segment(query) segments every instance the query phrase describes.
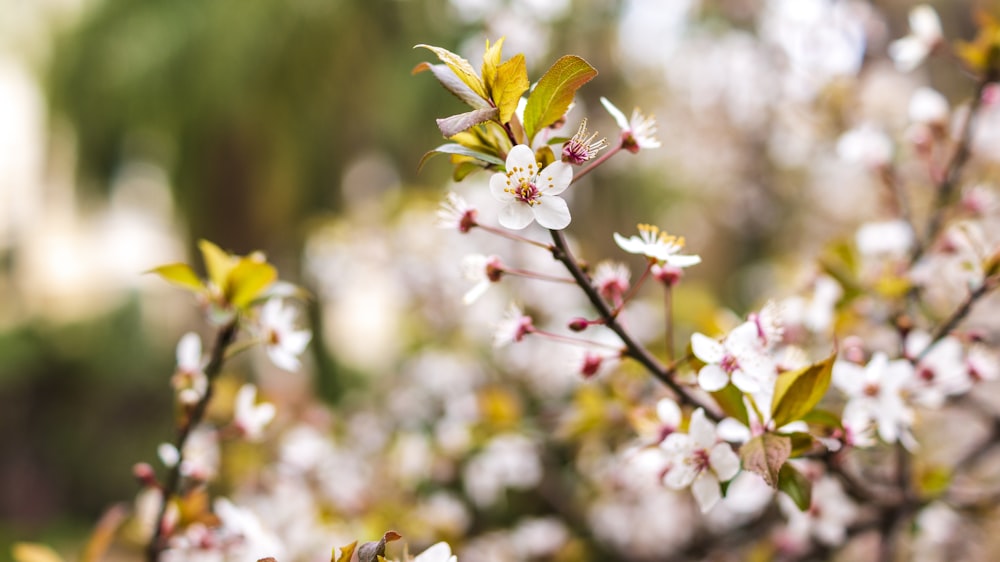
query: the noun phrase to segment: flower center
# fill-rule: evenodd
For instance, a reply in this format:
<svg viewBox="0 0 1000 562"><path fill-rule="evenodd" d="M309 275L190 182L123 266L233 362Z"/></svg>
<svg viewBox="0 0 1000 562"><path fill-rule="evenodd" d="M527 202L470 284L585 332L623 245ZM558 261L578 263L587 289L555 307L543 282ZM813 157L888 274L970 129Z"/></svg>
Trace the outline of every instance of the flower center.
<svg viewBox="0 0 1000 562"><path fill-rule="evenodd" d="M726 373L731 374L740 368L739 363L736 357L730 354L726 354L720 362L720 366Z"/></svg>
<svg viewBox="0 0 1000 562"><path fill-rule="evenodd" d="M536 185L532 182L527 180L522 180L520 184L511 192L521 201L530 205L534 205L539 203L540 192Z"/></svg>

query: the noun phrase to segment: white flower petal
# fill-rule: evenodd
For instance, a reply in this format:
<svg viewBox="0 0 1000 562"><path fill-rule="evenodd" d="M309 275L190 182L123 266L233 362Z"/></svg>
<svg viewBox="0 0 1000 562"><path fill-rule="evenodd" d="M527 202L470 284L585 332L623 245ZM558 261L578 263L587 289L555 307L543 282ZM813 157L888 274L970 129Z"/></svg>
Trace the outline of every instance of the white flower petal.
<svg viewBox="0 0 1000 562"><path fill-rule="evenodd" d="M718 482L712 474L703 471L694 481L691 486L692 492L697 502L702 513L707 513L722 497Z"/></svg>
<svg viewBox="0 0 1000 562"><path fill-rule="evenodd" d="M658 401L656 405L657 416L662 424L675 429L680 425L681 419L681 409L673 399L665 398Z"/></svg>
<svg viewBox="0 0 1000 562"><path fill-rule="evenodd" d="M514 200L515 198L514 194L505 190L510 186L510 182L506 174L502 172L497 172L490 179L490 190L495 199L502 202L506 202Z"/></svg>
<svg viewBox="0 0 1000 562"><path fill-rule="evenodd" d="M720 342L703 334L696 332L691 337L691 344L694 355L700 360L706 363L717 363L721 362L725 354L725 349Z"/></svg>
<svg viewBox="0 0 1000 562"><path fill-rule="evenodd" d="M710 364L705 366L699 371L698 378L698 383L701 388L707 391L712 392L723 389L728 384L729 378L727 374L719 365Z"/></svg>
<svg viewBox="0 0 1000 562"><path fill-rule="evenodd" d="M717 435L722 439L728 441L742 443L749 441L752 435L750 429L740 421L733 418L725 418L718 423L717 428Z"/></svg>
<svg viewBox="0 0 1000 562"><path fill-rule="evenodd" d="M692 266L701 263L701 258L697 255L690 255L674 254L665 256L660 260L670 266L683 268Z"/></svg>
<svg viewBox="0 0 1000 562"><path fill-rule="evenodd" d="M527 169L537 165L537 163L534 152L531 148L522 144L514 146L508 154L506 161L506 168L508 172L521 168Z"/></svg>
<svg viewBox="0 0 1000 562"><path fill-rule="evenodd" d="M200 337L195 332L188 332L179 340L176 351L177 366L181 370L189 372L201 370L202 348Z"/></svg>
<svg viewBox="0 0 1000 562"><path fill-rule="evenodd" d="M630 128L629 122L625 115L605 97L601 97L600 100L605 109L608 111L622 130L626 130Z"/></svg>
<svg viewBox="0 0 1000 562"><path fill-rule="evenodd" d="M703 409L699 407L692 415L689 426L688 433L694 446L701 449L708 449L716 444L716 429L714 424L708 420Z"/></svg>
<svg viewBox="0 0 1000 562"><path fill-rule="evenodd" d="M678 490L686 488L694 481L699 474L699 472L694 465L686 462L678 462L672 466L668 472L663 476L663 483L668 487L672 489Z"/></svg>
<svg viewBox="0 0 1000 562"><path fill-rule="evenodd" d="M712 448L709 454L709 463L712 469L718 477L720 481L727 481L735 477L739 470L740 466L740 461L739 457L727 443L719 443Z"/></svg>
<svg viewBox="0 0 1000 562"><path fill-rule="evenodd" d="M570 224L571 220L571 216L566 201L558 196L547 196L540 199L540 204L529 207L534 217L540 225L546 228L554 230L559 230L564 228Z"/></svg>
<svg viewBox="0 0 1000 562"><path fill-rule="evenodd" d="M759 380L740 368L732 373L732 382L739 390L747 394L753 394L761 391L761 386Z"/></svg>
<svg viewBox="0 0 1000 562"><path fill-rule="evenodd" d="M531 206L524 203L518 200L512 200L500 210L498 217L500 224L506 228L514 230L520 230L528 226L534 219L534 214L531 209Z"/></svg>
<svg viewBox="0 0 1000 562"><path fill-rule="evenodd" d="M571 165L560 161L552 163L538 174L537 187L547 195L558 195L567 189L572 182L573 174L573 169Z"/></svg>

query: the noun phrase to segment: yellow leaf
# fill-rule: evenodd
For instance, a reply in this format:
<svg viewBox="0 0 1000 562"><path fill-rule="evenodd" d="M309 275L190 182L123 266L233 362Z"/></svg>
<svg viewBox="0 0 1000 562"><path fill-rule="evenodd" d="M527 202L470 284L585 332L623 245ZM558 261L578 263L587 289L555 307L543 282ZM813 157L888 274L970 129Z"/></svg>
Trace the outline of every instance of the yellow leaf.
<svg viewBox="0 0 1000 562"><path fill-rule="evenodd" d="M63 562L63 558L57 554L54 550L45 545L34 543L21 542L14 544L12 551L13 558L15 562Z"/></svg>
<svg viewBox="0 0 1000 562"><path fill-rule="evenodd" d="M776 380L771 413L774 423L778 427L801 419L814 408L824 396L831 380L832 370L836 357L836 352L825 359L802 368L781 373Z"/></svg>
<svg viewBox="0 0 1000 562"><path fill-rule="evenodd" d="M203 239L199 241L199 247L202 253L209 280L220 290L225 294L227 291L226 281L230 272L236 265L237 259L225 252L212 242Z"/></svg>
<svg viewBox="0 0 1000 562"><path fill-rule="evenodd" d="M485 84L487 93L496 101L494 86L497 80L498 73L498 69L501 63L502 51L502 47L505 37L501 37L496 43L491 46L488 38L486 41L486 47L483 58L482 73L482 78Z"/></svg>
<svg viewBox="0 0 1000 562"><path fill-rule="evenodd" d="M157 267L149 271L149 273L155 273L165 280L174 284L196 292L201 292L205 288L202 282L189 265L181 263L176 263Z"/></svg>
<svg viewBox="0 0 1000 562"><path fill-rule="evenodd" d="M494 85L491 90L492 99L499 111L499 121L505 124L510 121L514 114L521 96L530 86L527 73L525 59L522 54L518 54L498 67Z"/></svg>
<svg viewBox="0 0 1000 562"><path fill-rule="evenodd" d="M331 557L331 562L350 562L357 545L357 541L353 542L340 548L340 556L337 558L335 552L333 557Z"/></svg>
<svg viewBox="0 0 1000 562"><path fill-rule="evenodd" d="M475 70L467 60L454 53L442 48L419 43L416 47L425 48L435 53L441 61L447 65L455 74L456 76L478 95L485 100L489 99L487 94L485 85L480 77L476 75Z"/></svg>
<svg viewBox="0 0 1000 562"><path fill-rule="evenodd" d="M261 292L277 279L277 271L273 266L265 262L258 261L251 258L241 258L230 272L227 279L227 299L234 307L241 308L246 306L261 294Z"/></svg>

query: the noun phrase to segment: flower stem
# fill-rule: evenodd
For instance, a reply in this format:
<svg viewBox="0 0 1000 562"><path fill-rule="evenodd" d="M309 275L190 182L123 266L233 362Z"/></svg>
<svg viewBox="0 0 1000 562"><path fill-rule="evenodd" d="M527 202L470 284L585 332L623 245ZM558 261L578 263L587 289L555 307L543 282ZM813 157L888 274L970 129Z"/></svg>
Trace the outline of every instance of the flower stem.
<svg viewBox="0 0 1000 562"><path fill-rule="evenodd" d="M181 480L181 468L183 461L184 447L192 431L203 419L213 394L213 384L219 373L226 358L226 351L235 340L238 329L237 319L234 320L219 329L210 359L204 370L208 383L204 394L178 426L178 431L174 445L179 454L177 462L170 468L162 489L160 510L156 519L152 538L146 548L146 558L148 562L157 562L164 547L163 525L170 499L179 491Z"/></svg>
<svg viewBox="0 0 1000 562"><path fill-rule="evenodd" d="M518 235L508 231L479 223L477 223L477 227L496 235L516 241L526 243L549 251L553 250L552 246L529 238Z"/></svg>
<svg viewBox="0 0 1000 562"><path fill-rule="evenodd" d="M597 167L602 164L620 151L622 147L621 142L619 144L611 148L604 154L592 161L591 163L574 175L571 184L574 183Z"/></svg>
<svg viewBox="0 0 1000 562"><path fill-rule="evenodd" d="M553 257L564 264L588 299L605 321L605 325L619 336L626 348L625 354L639 362L655 378L664 384L676 394L679 400L693 406L703 408L707 416L714 421L719 421L722 417L711 405L700 400L673 379L676 365L665 367L622 326L614 316L612 308L593 286L590 279L570 252L562 232L557 230L549 230L554 242Z"/></svg>

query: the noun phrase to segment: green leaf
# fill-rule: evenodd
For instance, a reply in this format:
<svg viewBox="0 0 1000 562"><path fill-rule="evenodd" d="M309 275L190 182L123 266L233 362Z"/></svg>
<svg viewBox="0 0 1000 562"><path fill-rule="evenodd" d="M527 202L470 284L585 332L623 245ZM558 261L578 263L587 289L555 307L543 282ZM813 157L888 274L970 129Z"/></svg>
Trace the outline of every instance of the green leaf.
<svg viewBox="0 0 1000 562"><path fill-rule="evenodd" d="M537 132L554 123L564 115L573 100L576 90L597 75L597 70L581 58L573 55L566 55L557 60L540 79L528 99L524 115L524 126L529 145Z"/></svg>
<svg viewBox="0 0 1000 562"><path fill-rule="evenodd" d="M725 414L729 417L735 418L745 425L749 425L749 419L745 404L743 400L743 393L732 384L728 384L727 386L720 390L710 393Z"/></svg>
<svg viewBox="0 0 1000 562"><path fill-rule="evenodd" d="M778 479L778 489L787 494L801 511L805 511L809 509L812 503L811 498L812 485L810 481L790 464L786 463L781 467Z"/></svg>
<svg viewBox="0 0 1000 562"><path fill-rule="evenodd" d="M334 552L331 557L331 562L350 562L357 545L357 541L353 542L340 548L340 556L336 558L336 549L334 549Z"/></svg>
<svg viewBox="0 0 1000 562"><path fill-rule="evenodd" d="M827 410L819 409L813 409L800 419L811 425L829 429L843 429L841 417Z"/></svg>
<svg viewBox="0 0 1000 562"><path fill-rule="evenodd" d="M498 112L497 108L490 108L478 109L465 113L446 118L436 120L438 126L444 137L451 137L474 126L491 120L496 119Z"/></svg>
<svg viewBox="0 0 1000 562"><path fill-rule="evenodd" d="M185 288L195 292L202 292L205 288L201 280L189 265L181 263L176 263L157 267L149 271L149 273L155 273L165 280L171 283Z"/></svg>
<svg viewBox="0 0 1000 562"><path fill-rule="evenodd" d="M459 182L472 173L482 170L484 166L472 161L464 161L455 165L453 172L452 178L455 182Z"/></svg>
<svg viewBox="0 0 1000 562"><path fill-rule="evenodd" d="M198 244L202 253L209 279L216 287L225 292L227 288L226 281L231 270L236 265L236 261L234 257L220 249L217 245L207 240L201 239Z"/></svg>
<svg viewBox="0 0 1000 562"><path fill-rule="evenodd" d="M442 64L433 65L425 62L419 64L413 69L412 74L416 74L429 69L443 87L463 102L472 107L478 109L491 107L489 101L483 98L475 92L464 82L449 69L446 65Z"/></svg>
<svg viewBox="0 0 1000 562"><path fill-rule="evenodd" d="M418 165L418 170L432 157L437 154L455 154L470 157L503 167L506 163L495 156L483 153L458 144L453 143L442 145L426 153L421 159Z"/></svg>
<svg viewBox="0 0 1000 562"><path fill-rule="evenodd" d="M791 450L791 439L786 436L770 433L765 433L750 440L741 446L739 453L744 469L754 472L762 476L766 483L773 488L777 488L780 469L789 457Z"/></svg>
<svg viewBox="0 0 1000 562"><path fill-rule="evenodd" d="M791 450L790 457L795 458L799 457L811 451L815 448L817 441L811 434L804 432L793 432L786 434L791 440Z"/></svg>
<svg viewBox="0 0 1000 562"><path fill-rule="evenodd" d="M780 427L790 422L799 420L815 407L825 394L830 384L833 364L837 354L832 354L824 360L796 370L784 372L779 375L776 382L771 415L776 427Z"/></svg>
<svg viewBox="0 0 1000 562"><path fill-rule="evenodd" d="M510 121L515 112L522 94L527 91L530 85L526 68L525 58L522 54L518 54L499 66L495 84L491 91L493 102L498 109L500 123L505 124Z"/></svg>
<svg viewBox="0 0 1000 562"><path fill-rule="evenodd" d="M260 295L262 291L277 279L277 271L271 264L248 258L242 258L228 275L228 289L227 300L234 306L238 308L244 308Z"/></svg>
<svg viewBox="0 0 1000 562"><path fill-rule="evenodd" d="M467 60L454 53L442 48L419 43L415 48L425 48L435 53L441 61L445 63L459 79L467 85L475 93L485 100L489 97L486 91L485 85L480 77L476 75L475 70Z"/></svg>

